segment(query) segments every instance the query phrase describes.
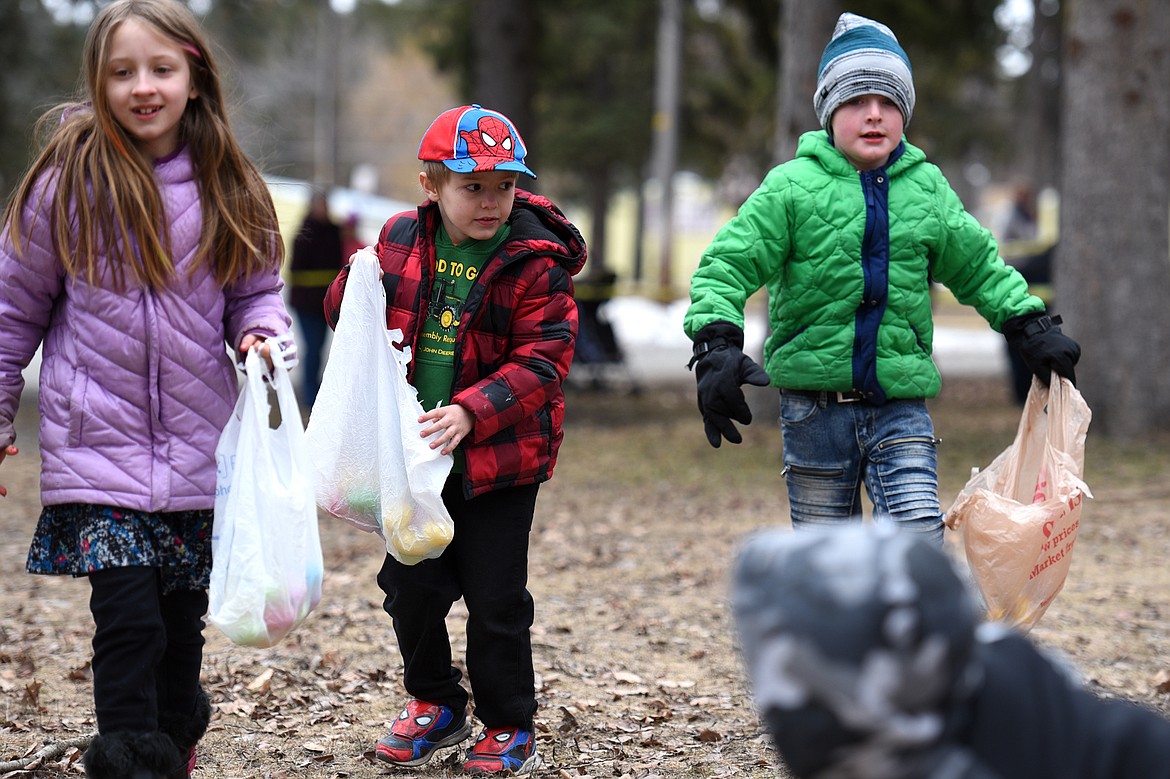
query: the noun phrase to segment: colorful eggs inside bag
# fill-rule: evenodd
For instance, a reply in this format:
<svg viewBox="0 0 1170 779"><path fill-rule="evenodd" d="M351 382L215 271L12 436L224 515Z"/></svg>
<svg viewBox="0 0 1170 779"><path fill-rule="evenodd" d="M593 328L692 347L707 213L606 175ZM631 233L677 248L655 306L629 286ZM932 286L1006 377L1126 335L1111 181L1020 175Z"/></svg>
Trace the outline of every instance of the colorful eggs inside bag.
<svg viewBox="0 0 1170 779"><path fill-rule="evenodd" d="M276 354L271 377L261 367L259 353L252 349L245 359L246 382L217 447L217 475L208 620L239 646L272 647L308 616L321 597L323 560L319 541L312 466L299 411L284 361ZM275 393L281 421L275 428L270 425L269 385Z"/></svg>
<svg viewBox="0 0 1170 779"><path fill-rule="evenodd" d="M306 433L314 456L317 504L327 512L363 530L383 536L388 553L406 565L439 556L453 537L454 525L440 495L454 460L420 436L422 426L417 420L424 413L414 388L406 381L411 350L394 347L403 340L401 331L387 331L385 292L379 279L377 257L363 249L352 258L335 335Z"/></svg>

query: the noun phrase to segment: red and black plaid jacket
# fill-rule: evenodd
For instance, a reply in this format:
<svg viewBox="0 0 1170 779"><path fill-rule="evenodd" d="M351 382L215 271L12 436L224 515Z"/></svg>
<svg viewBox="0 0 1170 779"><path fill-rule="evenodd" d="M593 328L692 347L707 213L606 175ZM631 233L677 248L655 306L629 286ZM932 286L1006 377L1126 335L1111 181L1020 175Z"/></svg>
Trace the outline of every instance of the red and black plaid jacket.
<svg viewBox="0 0 1170 779"><path fill-rule="evenodd" d="M587 254L583 238L555 204L543 196L517 190L510 221L510 235L480 272L467 298L456 334L453 400L472 412L476 421L471 435L461 443L465 461L463 492L468 498L502 487L544 482L552 476L563 433L564 401L562 386L572 361L579 322L571 278L583 268ZM441 218L437 205L427 202L414 211L393 215L382 229L377 245L387 300L387 328L402 330L404 343L416 354L433 280L436 257L434 239ZM331 285L323 306L331 327L335 327L348 274L348 265Z"/></svg>

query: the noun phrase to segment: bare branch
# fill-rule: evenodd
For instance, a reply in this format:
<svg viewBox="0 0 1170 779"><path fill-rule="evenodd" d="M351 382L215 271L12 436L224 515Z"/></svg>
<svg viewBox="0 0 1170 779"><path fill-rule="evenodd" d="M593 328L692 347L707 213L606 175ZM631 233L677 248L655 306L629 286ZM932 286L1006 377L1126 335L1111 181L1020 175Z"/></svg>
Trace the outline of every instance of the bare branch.
<svg viewBox="0 0 1170 779"><path fill-rule="evenodd" d="M72 748L84 749L89 746L96 734L91 733L86 735L62 741L49 744L30 756L10 761L0 762L0 774L33 768L41 762L47 759L56 759Z"/></svg>

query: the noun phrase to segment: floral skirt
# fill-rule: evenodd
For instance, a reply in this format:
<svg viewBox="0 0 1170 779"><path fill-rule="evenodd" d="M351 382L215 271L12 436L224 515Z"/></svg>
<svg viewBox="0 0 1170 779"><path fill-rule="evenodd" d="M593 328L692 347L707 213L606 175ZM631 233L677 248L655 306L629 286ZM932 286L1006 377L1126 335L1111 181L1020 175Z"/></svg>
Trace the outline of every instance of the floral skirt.
<svg viewBox="0 0 1170 779"><path fill-rule="evenodd" d="M96 571L121 567L154 567L160 570L163 592L208 589L211 563L212 510L199 510L155 513L107 506L74 503L45 506L41 513L29 552L26 568L29 573L83 576Z"/></svg>

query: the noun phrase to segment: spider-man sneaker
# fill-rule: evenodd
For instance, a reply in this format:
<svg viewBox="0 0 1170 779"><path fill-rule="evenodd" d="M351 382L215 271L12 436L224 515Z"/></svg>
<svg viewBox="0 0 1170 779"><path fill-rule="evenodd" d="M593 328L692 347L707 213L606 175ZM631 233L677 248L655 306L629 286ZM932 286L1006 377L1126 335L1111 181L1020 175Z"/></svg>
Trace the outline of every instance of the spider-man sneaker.
<svg viewBox="0 0 1170 779"><path fill-rule="evenodd" d="M538 767L541 761L536 751L534 732L525 730L513 729L485 728L469 751L463 766L464 772L469 774L490 775L528 775Z"/></svg>
<svg viewBox="0 0 1170 779"><path fill-rule="evenodd" d="M395 765L407 767L423 765L428 762L437 749L454 745L468 738L471 733L471 726L464 713L457 714L450 708L415 699L408 702L391 729L390 733L377 742L376 757L380 760Z"/></svg>

